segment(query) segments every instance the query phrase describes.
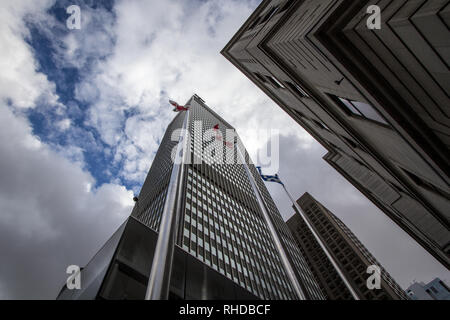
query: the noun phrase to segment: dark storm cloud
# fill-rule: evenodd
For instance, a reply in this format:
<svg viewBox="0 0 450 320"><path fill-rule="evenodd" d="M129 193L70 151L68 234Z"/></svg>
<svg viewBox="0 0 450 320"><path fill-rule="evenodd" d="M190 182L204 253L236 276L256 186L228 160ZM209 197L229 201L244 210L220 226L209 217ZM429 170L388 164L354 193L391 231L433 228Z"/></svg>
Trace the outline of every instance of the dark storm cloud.
<svg viewBox="0 0 450 320"><path fill-rule="evenodd" d="M30 129L26 120L15 117L8 108L0 106L0 147L2 153L0 163L0 298L13 299L54 299L66 278L65 270L68 265L73 264L83 266L128 215L132 204L132 194L122 186L106 184L95 190L89 190L94 179L76 164L70 162L60 155L50 149L30 134Z"/></svg>

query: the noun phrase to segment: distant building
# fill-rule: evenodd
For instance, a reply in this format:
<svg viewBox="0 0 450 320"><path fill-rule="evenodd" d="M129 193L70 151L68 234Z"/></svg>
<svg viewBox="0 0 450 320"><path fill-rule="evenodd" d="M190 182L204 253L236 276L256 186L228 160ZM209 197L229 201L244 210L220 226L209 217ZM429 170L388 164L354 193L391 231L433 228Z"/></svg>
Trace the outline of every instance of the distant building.
<svg viewBox="0 0 450 320"><path fill-rule="evenodd" d="M308 217L314 228L320 236L325 245L336 261L350 284L361 300L389 300L408 299L404 291L348 228L342 221L309 194L306 193L296 201ZM305 257L322 290L330 300L353 299L349 291L329 260L298 213L296 213L286 222L293 234L302 253ZM371 275L366 271L369 265L377 265L381 271L381 289L368 289L367 284L367 278Z"/></svg>
<svg viewBox="0 0 450 320"><path fill-rule="evenodd" d="M415 282L409 286L406 291L412 300L450 300L450 290L448 286L439 278L435 278L435 279L428 283L427 285L422 282Z"/></svg>
<svg viewBox="0 0 450 320"><path fill-rule="evenodd" d="M255 299L291 300L298 297L280 257L280 249L277 245L260 208L249 178L242 163L229 163L224 161L228 152L235 152L239 141L236 134L230 147L221 140L202 137L217 124L224 137L227 130L234 131L233 127L206 105L200 97L194 95L187 103L189 110L188 129L191 136L188 153L194 161L183 164L184 179L181 183L181 200L175 249L170 282L169 299L230 299L234 300ZM81 272L82 290L68 290L65 286L59 295L58 299L144 299L164 207L167 197L169 183L173 165L171 154L177 142L172 139L173 132L183 126L185 111L175 116L165 133L131 215ZM268 211L276 232L306 299L321 300L325 298L286 224L283 220L254 165L249 163L249 168L268 206ZM212 157L210 150L217 152L218 157Z"/></svg>
<svg viewBox="0 0 450 320"><path fill-rule="evenodd" d="M449 61L450 33L448 27L450 21L448 1L390 1L308 0L302 1L280 0L264 0L221 52L229 60L329 151L323 158L380 208L387 215L445 266L450 268L450 163L449 159L450 139L450 82ZM381 12L380 29L368 29L367 22L377 8L374 3L378 4Z"/></svg>

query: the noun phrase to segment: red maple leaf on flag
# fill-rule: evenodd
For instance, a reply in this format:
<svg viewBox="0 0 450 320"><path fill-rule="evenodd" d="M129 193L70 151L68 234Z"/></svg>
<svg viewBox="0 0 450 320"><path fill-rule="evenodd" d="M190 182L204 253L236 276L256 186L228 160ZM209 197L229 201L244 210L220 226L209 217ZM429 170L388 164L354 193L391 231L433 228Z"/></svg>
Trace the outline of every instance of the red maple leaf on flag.
<svg viewBox="0 0 450 320"><path fill-rule="evenodd" d="M216 133L216 138L217 140L222 141L222 137L218 132L219 128L219 124L216 124L213 128ZM224 142L227 147L231 148L233 147L233 143L228 141L226 141Z"/></svg>
<svg viewBox="0 0 450 320"><path fill-rule="evenodd" d="M234 147L233 146L233 143L229 141L225 141L225 145L230 148Z"/></svg>
<svg viewBox="0 0 450 320"><path fill-rule="evenodd" d="M190 108L188 107L182 106L178 104L178 103L174 101L169 99L169 103L173 105L175 108L174 107L173 111L178 112L182 111L186 111Z"/></svg>

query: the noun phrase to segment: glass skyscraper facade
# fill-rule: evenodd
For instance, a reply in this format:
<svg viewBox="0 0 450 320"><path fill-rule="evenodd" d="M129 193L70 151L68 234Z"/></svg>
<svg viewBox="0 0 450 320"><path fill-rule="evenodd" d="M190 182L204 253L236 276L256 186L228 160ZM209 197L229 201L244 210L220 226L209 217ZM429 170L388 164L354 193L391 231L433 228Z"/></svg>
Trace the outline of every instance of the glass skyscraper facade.
<svg viewBox="0 0 450 320"><path fill-rule="evenodd" d="M178 217L176 244L171 283L171 297L182 298L229 298L296 299L297 297L283 265L279 253L260 208L243 164L237 162L236 148L240 146L241 152L245 154L251 174L256 182L268 209L270 217L294 270L303 292L308 299L324 299L324 296L286 224L283 220L255 167L251 162L233 127L208 107L200 97L195 95L185 104L190 107L188 123L189 136L187 158L191 159L181 168L185 171L182 189L181 213ZM186 113L181 111L169 125L147 176L129 220L154 234L158 233L173 165L172 152L177 144L180 130ZM189 278L189 266L182 270L177 270L182 264L176 260L185 259L185 264L194 263L209 275L214 274L216 283L222 283L234 288L235 294L219 297L220 293L191 296L189 283L202 290L202 284L179 280L182 278ZM150 263L141 256L132 261L128 259L125 267L115 269L133 274L132 269L139 269L143 263L150 269ZM128 290L121 284L112 296L106 292L108 285L104 284L100 290L103 298L115 298L124 296L116 294L118 290ZM150 271L143 268L138 272L141 279L138 292L145 292L145 278ZM113 275L111 266L104 282L114 282L118 277ZM140 246L144 244L135 243L128 246L129 255L137 256L138 249L134 249L129 246ZM230 132L235 134L227 141ZM216 131L210 130L218 124ZM125 234L121 238L130 237ZM206 281L199 279L206 285ZM132 296L139 298L139 294Z"/></svg>

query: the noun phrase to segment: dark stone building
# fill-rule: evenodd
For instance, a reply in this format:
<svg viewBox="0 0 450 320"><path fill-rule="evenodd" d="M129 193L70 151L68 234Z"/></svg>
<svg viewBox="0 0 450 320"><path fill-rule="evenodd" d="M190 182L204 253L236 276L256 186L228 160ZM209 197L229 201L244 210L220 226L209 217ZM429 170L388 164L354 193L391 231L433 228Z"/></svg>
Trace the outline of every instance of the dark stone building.
<svg viewBox="0 0 450 320"><path fill-rule="evenodd" d="M221 53L229 60L329 151L324 158L396 223L445 266L450 267L450 190L449 186L450 106L449 95L450 87L449 56L450 40L450 6L448 1L434 0L351 1L347 0L264 0L224 48ZM374 4L380 11L380 29L370 29L374 12Z"/></svg>
<svg viewBox="0 0 450 320"><path fill-rule="evenodd" d="M297 201L330 253L338 264L353 289L361 300L389 300L408 299L404 291L348 228L342 221L309 194L305 193ZM354 299L328 258L299 214L295 213L286 223L293 234L302 253L305 257L322 290L326 294L328 299L335 300L347 300ZM381 280L380 289L368 289L367 280L371 274L366 272L369 265L374 265L380 268L381 274Z"/></svg>

